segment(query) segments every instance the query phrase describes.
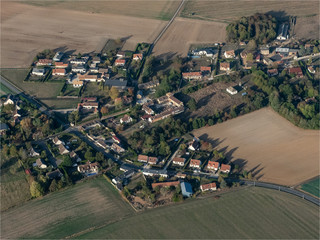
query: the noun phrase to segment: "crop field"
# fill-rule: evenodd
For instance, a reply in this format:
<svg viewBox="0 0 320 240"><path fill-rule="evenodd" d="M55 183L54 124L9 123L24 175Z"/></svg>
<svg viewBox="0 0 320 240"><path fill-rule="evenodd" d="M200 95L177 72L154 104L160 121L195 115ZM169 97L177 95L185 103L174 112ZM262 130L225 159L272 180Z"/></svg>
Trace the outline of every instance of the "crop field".
<svg viewBox="0 0 320 240"><path fill-rule="evenodd" d="M121 4L118 3L120 2L115 0L101 1L77 1L76 5L73 1L62 1L58 0L52 1L38 1L27 1L23 3L25 3L37 6L54 8L81 11L93 14L111 14L146 18L164 20L170 20L181 1L173 0L163 0L159 1L147 0L137 0L131 1L125 0L121 0Z"/></svg>
<svg viewBox="0 0 320 240"><path fill-rule="evenodd" d="M302 190L307 192L319 198L320 198L320 177L318 177L302 185L301 188Z"/></svg>
<svg viewBox="0 0 320 240"><path fill-rule="evenodd" d="M258 180L292 186L297 185L319 174L319 141L320 131L316 130L304 130L294 126L288 121L269 108L265 108L210 127L206 127L193 131L193 134L201 139L206 139L219 149L225 151L228 160L251 172Z"/></svg>
<svg viewBox="0 0 320 240"><path fill-rule="evenodd" d="M1 67L25 67L30 65L37 53L45 49L53 49L65 51L85 53L95 51L100 51L105 44L107 39L113 39L122 38L127 39L123 50L133 50L138 42L152 42L157 35L166 23L165 21L127 16L108 14L99 14L70 10L63 8L47 8L29 5L8 1L3 1L1 5L2 22L1 27ZM120 3L118 8L125 8ZM73 1L68 1L70 5ZM77 4L81 4L80 0Z"/></svg>
<svg viewBox="0 0 320 240"><path fill-rule="evenodd" d="M33 238L47 239L51 238L60 239L82 231L116 221L133 213L134 210L125 202L121 198L119 194L115 188L103 178L101 177L85 182L81 183L64 190L50 194L42 198L33 200L20 207L13 208L2 213L1 230L1 239L24 238L34 239Z"/></svg>
<svg viewBox="0 0 320 240"><path fill-rule="evenodd" d="M76 237L84 239L156 239L162 238L171 239L284 239L303 239L314 238L318 239L319 235L319 225L318 210L317 206L296 197L281 192L251 187L235 192L231 192L220 196L220 199L208 198L200 200L189 200L185 203L168 206L150 210L104 227L91 232L86 233Z"/></svg>
<svg viewBox="0 0 320 240"><path fill-rule="evenodd" d="M169 56L174 55L179 55L186 56L191 44L203 44L220 42L224 42L226 37L226 33L225 29L227 24L223 23L206 21L202 21L193 19L189 19L177 17L156 45L153 51L154 51L155 55L159 56L165 55Z"/></svg>

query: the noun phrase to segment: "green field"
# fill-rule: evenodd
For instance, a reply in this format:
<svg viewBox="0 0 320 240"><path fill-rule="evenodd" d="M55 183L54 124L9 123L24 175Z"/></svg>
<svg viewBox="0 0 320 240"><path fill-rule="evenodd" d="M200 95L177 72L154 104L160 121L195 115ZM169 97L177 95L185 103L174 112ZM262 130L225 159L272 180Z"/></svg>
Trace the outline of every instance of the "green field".
<svg viewBox="0 0 320 240"><path fill-rule="evenodd" d="M22 206L10 209L1 214L1 239L20 238L60 239L86 230L98 226L117 221L129 215L132 215L134 211L121 197L116 189L102 177L99 177L76 185L67 189L50 194L41 198L30 201Z"/></svg>
<svg viewBox="0 0 320 240"><path fill-rule="evenodd" d="M317 178L306 183L301 186L301 188L302 190L307 192L319 198L320 198L320 177L317 177Z"/></svg>
<svg viewBox="0 0 320 240"><path fill-rule="evenodd" d="M13 94L13 92L8 88L4 85L2 84L0 84L0 95Z"/></svg>
<svg viewBox="0 0 320 240"><path fill-rule="evenodd" d="M156 238L179 239L246 239L250 238L257 239L296 239L319 238L319 226L318 207L302 199L281 192L257 188L246 188L246 189L221 195L220 199L208 198L201 200L193 199L181 204L173 205L150 210L104 227L77 237L84 239L151 239Z"/></svg>
<svg viewBox="0 0 320 240"><path fill-rule="evenodd" d="M84 93L83 91L82 97L106 97L108 96L106 92L100 89L99 88L99 84L90 82L85 85Z"/></svg>
<svg viewBox="0 0 320 240"><path fill-rule="evenodd" d="M64 84L64 82L24 82L25 77L28 73L29 69L1 69L1 75L3 76L11 82L16 86L23 90L28 94L35 97L50 107L59 109L64 108L72 108L76 106L79 100L69 99L57 99L57 95L58 96Z"/></svg>

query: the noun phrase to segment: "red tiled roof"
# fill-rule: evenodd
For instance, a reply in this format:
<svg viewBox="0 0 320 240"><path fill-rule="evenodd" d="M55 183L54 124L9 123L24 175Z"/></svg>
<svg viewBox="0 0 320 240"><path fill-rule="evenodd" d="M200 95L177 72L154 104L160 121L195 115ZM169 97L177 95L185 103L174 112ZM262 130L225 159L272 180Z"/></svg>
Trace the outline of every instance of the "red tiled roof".
<svg viewBox="0 0 320 240"><path fill-rule="evenodd" d="M201 161L196 159L191 159L190 161L190 165L194 165L199 166L201 165Z"/></svg>
<svg viewBox="0 0 320 240"><path fill-rule="evenodd" d="M214 188L216 188L216 183L212 182L214 183L205 184L201 185L201 188L203 191L208 190Z"/></svg>
<svg viewBox="0 0 320 240"><path fill-rule="evenodd" d="M53 61L50 59L40 59L39 58L38 63L50 63Z"/></svg>
<svg viewBox="0 0 320 240"><path fill-rule="evenodd" d="M303 74L301 68L299 67L293 67L295 68L290 68L289 70L289 74L295 74L302 75Z"/></svg>
<svg viewBox="0 0 320 240"><path fill-rule="evenodd" d="M219 162L212 161L208 161L207 167L210 168L216 168L216 170L219 166Z"/></svg>
<svg viewBox="0 0 320 240"><path fill-rule="evenodd" d="M147 162L154 164L156 164L158 160L158 158L156 157L149 157L149 161Z"/></svg>
<svg viewBox="0 0 320 240"><path fill-rule="evenodd" d="M231 166L226 164L221 164L221 168L220 169L221 171L225 171L229 170L230 171L231 170Z"/></svg>
<svg viewBox="0 0 320 240"><path fill-rule="evenodd" d="M143 161L147 162L148 160L148 156L146 155L140 155L142 154L138 155L138 161Z"/></svg>
<svg viewBox="0 0 320 240"><path fill-rule="evenodd" d="M207 71L211 72L211 67L209 66L201 66L200 69L201 72Z"/></svg>
<svg viewBox="0 0 320 240"><path fill-rule="evenodd" d="M52 72L52 74L58 73L65 74L65 69L53 69Z"/></svg>
<svg viewBox="0 0 320 240"><path fill-rule="evenodd" d="M228 62L222 62L221 64L220 62L220 67L226 68L230 68L230 63Z"/></svg>
<svg viewBox="0 0 320 240"><path fill-rule="evenodd" d="M176 162L180 162L184 163L185 162L185 158L180 158L176 157L172 159L174 160L172 161Z"/></svg>
<svg viewBox="0 0 320 240"><path fill-rule="evenodd" d="M183 77L200 76L201 76L201 72L184 72L182 73Z"/></svg>
<svg viewBox="0 0 320 240"><path fill-rule="evenodd" d="M124 59L118 59L114 62L116 63L123 64L125 64L126 60Z"/></svg>

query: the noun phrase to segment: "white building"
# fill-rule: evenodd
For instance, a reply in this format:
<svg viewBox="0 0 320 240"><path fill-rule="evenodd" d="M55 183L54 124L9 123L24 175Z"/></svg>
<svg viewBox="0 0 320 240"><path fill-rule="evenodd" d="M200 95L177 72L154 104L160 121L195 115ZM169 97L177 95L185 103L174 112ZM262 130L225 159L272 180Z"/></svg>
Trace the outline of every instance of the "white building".
<svg viewBox="0 0 320 240"><path fill-rule="evenodd" d="M238 93L237 90L232 87L229 87L225 90L232 95L234 95Z"/></svg>
<svg viewBox="0 0 320 240"><path fill-rule="evenodd" d="M43 69L33 68L32 73L32 75L40 76L44 76L45 74L45 69Z"/></svg>

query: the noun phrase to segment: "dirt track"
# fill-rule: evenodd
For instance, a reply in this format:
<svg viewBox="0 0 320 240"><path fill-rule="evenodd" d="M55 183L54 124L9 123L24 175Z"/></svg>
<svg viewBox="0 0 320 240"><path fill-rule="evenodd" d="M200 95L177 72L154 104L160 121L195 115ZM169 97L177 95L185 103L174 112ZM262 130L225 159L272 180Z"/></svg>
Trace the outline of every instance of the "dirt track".
<svg viewBox="0 0 320 240"><path fill-rule="evenodd" d="M101 49L108 38L129 38L123 48L133 50L138 42L152 42L157 35L162 29L166 22L158 20L139 18L108 14L94 14L69 10L44 8L11 2L2 2L1 5L1 67L24 67L30 65L36 53L44 49L49 48L54 49L63 47L68 50L76 50L83 53Z"/></svg>
<svg viewBox="0 0 320 240"><path fill-rule="evenodd" d="M249 171L253 171L253 175L262 181L264 181L291 186L296 185L306 180L319 175L319 140L320 132L316 130L304 130L296 127L273 111L269 107L211 127L207 127L194 131L195 136L211 141L218 149L222 149L226 151L227 158L236 164L242 166Z"/></svg>
<svg viewBox="0 0 320 240"><path fill-rule="evenodd" d="M204 21L192 19L188 19L177 17L159 41L153 50L155 55L169 54L173 54L185 56L189 50L190 44L197 43L201 44L205 43L224 42L226 37L226 24L223 23Z"/></svg>

